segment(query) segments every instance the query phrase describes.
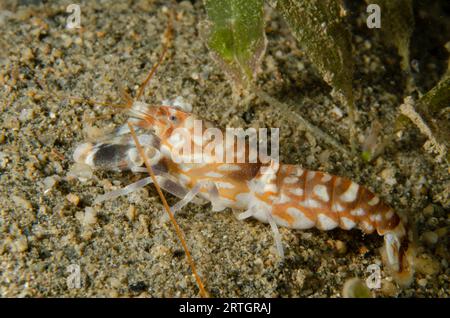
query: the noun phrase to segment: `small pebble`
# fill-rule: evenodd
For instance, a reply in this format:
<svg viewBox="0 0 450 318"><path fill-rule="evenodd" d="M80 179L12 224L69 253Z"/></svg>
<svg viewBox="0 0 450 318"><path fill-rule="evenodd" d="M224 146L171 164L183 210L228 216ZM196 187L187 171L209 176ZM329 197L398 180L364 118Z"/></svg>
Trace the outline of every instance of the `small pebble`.
<svg viewBox="0 0 450 318"><path fill-rule="evenodd" d="M114 277L112 277L111 279L110 277L109 283L110 281L110 286L113 288L118 289L121 285L121 281L118 279Z"/></svg>
<svg viewBox="0 0 450 318"><path fill-rule="evenodd" d="M384 180L385 183L391 186L395 185L397 182L397 180L395 178L395 173L394 169L390 168L386 168L381 172L381 176Z"/></svg>
<svg viewBox="0 0 450 318"><path fill-rule="evenodd" d="M364 44L365 49L370 50L372 47L372 45L370 41L366 40L365 39Z"/></svg>
<svg viewBox="0 0 450 318"><path fill-rule="evenodd" d="M391 281L384 279L382 281L381 290L380 290L383 295L387 297L395 297L398 292L398 290L395 284Z"/></svg>
<svg viewBox="0 0 450 318"><path fill-rule="evenodd" d="M440 270L440 263L437 261L431 258L427 257L420 257L415 260L415 267L417 271L418 272L427 275L436 275Z"/></svg>
<svg viewBox="0 0 450 318"><path fill-rule="evenodd" d="M16 252L25 252L28 248L28 244L27 239L25 236L21 236L15 241L14 242L13 250Z"/></svg>
<svg viewBox="0 0 450 318"><path fill-rule="evenodd" d="M335 242L335 247L338 253L342 255L343 253L344 255L347 251L347 247L345 243L345 242L338 240L336 241Z"/></svg>
<svg viewBox="0 0 450 318"><path fill-rule="evenodd" d="M439 219L435 217L430 217L427 221L427 225L434 228L435 227L437 227L439 223Z"/></svg>
<svg viewBox="0 0 450 318"><path fill-rule="evenodd" d="M85 210L84 217L83 221L84 225L93 225L97 223L97 213L94 209L90 207L86 207Z"/></svg>
<svg viewBox="0 0 450 318"><path fill-rule="evenodd" d="M332 116L336 119L342 119L340 118L344 117L344 113L342 111L339 107L333 106L333 108L330 112Z"/></svg>
<svg viewBox="0 0 450 318"><path fill-rule="evenodd" d="M434 208L432 204L430 204L423 210L423 214L428 215L426 216L431 216L434 212Z"/></svg>
<svg viewBox="0 0 450 318"><path fill-rule="evenodd" d="M66 215L65 213L66 211L65 204L57 204L53 209L53 213L59 215L60 217L64 217Z"/></svg>
<svg viewBox="0 0 450 318"><path fill-rule="evenodd" d="M12 198L13 201L17 206L28 210L32 209L32 205L31 205L30 201L20 196L13 195Z"/></svg>
<svg viewBox="0 0 450 318"><path fill-rule="evenodd" d="M299 269L296 274L295 277L295 279L299 288L302 288L304 285L306 277L305 272L304 270Z"/></svg>
<svg viewBox="0 0 450 318"><path fill-rule="evenodd" d="M351 278L346 281L343 287L343 289L342 294L344 298L373 298L372 294L370 290L365 283L361 279L357 278Z"/></svg>
<svg viewBox="0 0 450 318"><path fill-rule="evenodd" d="M438 236L435 232L429 231L422 234L422 240L428 244L431 245L433 245L437 243L439 237Z"/></svg>
<svg viewBox="0 0 450 318"><path fill-rule="evenodd" d="M427 285L427 279L423 278L424 279L419 279L418 282L419 286L424 287Z"/></svg>
<svg viewBox="0 0 450 318"><path fill-rule="evenodd" d="M434 232L437 234L438 238L442 238L446 236L448 232L448 228L447 227L443 227L438 229Z"/></svg>
<svg viewBox="0 0 450 318"><path fill-rule="evenodd" d="M65 34L62 34L61 37L62 43L65 48L68 48L73 42L71 37Z"/></svg>
<svg viewBox="0 0 450 318"><path fill-rule="evenodd" d="M69 202L76 206L79 204L80 200L80 198L76 195L71 193L67 195L66 198Z"/></svg>
<svg viewBox="0 0 450 318"><path fill-rule="evenodd" d="M91 239L93 235L93 233L91 229L84 229L80 235L80 236L83 240L87 241L91 240Z"/></svg>
<svg viewBox="0 0 450 318"><path fill-rule="evenodd" d="M191 77L192 79L197 81L198 79L199 81L199 77L200 78L198 73L195 72L191 74Z"/></svg>
<svg viewBox="0 0 450 318"><path fill-rule="evenodd" d="M26 47L28 48L24 48L21 52L21 60L25 62L28 61L29 61L34 58L34 55L31 49L32 48Z"/></svg>
<svg viewBox="0 0 450 318"><path fill-rule="evenodd" d="M136 216L136 207L134 205L130 205L127 210L127 211L126 215L128 219L130 222L134 221L134 220Z"/></svg>
<svg viewBox="0 0 450 318"><path fill-rule="evenodd" d="M99 182L101 186L102 186L104 190L108 191L112 190L113 185L112 185L111 181L107 179L104 179Z"/></svg>
<svg viewBox="0 0 450 318"><path fill-rule="evenodd" d="M34 117L34 111L33 109L25 108L27 109L22 109L22 110L19 115L19 120L22 122L24 122L32 120Z"/></svg>
<svg viewBox="0 0 450 318"><path fill-rule="evenodd" d="M82 182L84 182L92 178L93 174L92 168L89 166L85 164L75 163L71 168L68 173L68 176L76 177L77 178Z"/></svg>
<svg viewBox="0 0 450 318"><path fill-rule="evenodd" d="M56 175L47 177L43 180L44 190L44 194L46 194L50 192L57 184L59 180L59 177Z"/></svg>

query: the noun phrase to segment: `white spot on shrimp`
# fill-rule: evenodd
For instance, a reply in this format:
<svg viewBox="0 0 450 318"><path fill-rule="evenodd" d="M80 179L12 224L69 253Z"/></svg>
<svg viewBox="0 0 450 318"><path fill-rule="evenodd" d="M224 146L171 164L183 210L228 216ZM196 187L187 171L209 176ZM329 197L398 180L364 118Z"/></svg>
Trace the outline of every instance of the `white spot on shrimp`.
<svg viewBox="0 0 450 318"><path fill-rule="evenodd" d="M374 228L371 224L366 221L363 221L361 224L361 225L365 230L369 232L373 230Z"/></svg>
<svg viewBox="0 0 450 318"><path fill-rule="evenodd" d="M286 184L293 184L298 182L300 180L296 177L287 177L283 179L283 182Z"/></svg>
<svg viewBox="0 0 450 318"><path fill-rule="evenodd" d="M322 201L327 202L329 201L329 196L327 191L327 187L323 185L316 185L315 187L314 185L313 191Z"/></svg>
<svg viewBox="0 0 450 318"><path fill-rule="evenodd" d="M298 177L302 176L304 172L305 171L301 168L297 167L295 175Z"/></svg>
<svg viewBox="0 0 450 318"><path fill-rule="evenodd" d="M368 205L373 206L377 205L378 204L380 200L378 196L374 196L371 200L368 201Z"/></svg>
<svg viewBox="0 0 450 318"><path fill-rule="evenodd" d="M330 181L332 178L332 176L328 174L324 174L324 175L321 180L321 182L325 183Z"/></svg>
<svg viewBox="0 0 450 318"><path fill-rule="evenodd" d="M263 193L264 192L277 192L277 190L278 190L276 185L274 184L266 184L264 187Z"/></svg>
<svg viewBox="0 0 450 318"><path fill-rule="evenodd" d="M168 142L174 147L179 147L183 145L184 141L184 140L181 135L182 134L177 133L173 133L168 139Z"/></svg>
<svg viewBox="0 0 450 318"><path fill-rule="evenodd" d="M307 171L307 179L308 181L313 179L315 177L316 173L315 171Z"/></svg>
<svg viewBox="0 0 450 318"><path fill-rule="evenodd" d="M299 188L295 188L293 189L289 189L289 192L297 196L302 196L304 192L303 189Z"/></svg>
<svg viewBox="0 0 450 318"><path fill-rule="evenodd" d="M341 217L340 220L341 222L344 227L344 229L349 230L353 228L356 224L355 222L350 219L346 217Z"/></svg>
<svg viewBox="0 0 450 318"><path fill-rule="evenodd" d="M206 177L219 178L223 177L223 175L217 172L211 171L205 174Z"/></svg>
<svg viewBox="0 0 450 318"><path fill-rule="evenodd" d="M317 208L321 207L321 204L319 202L312 199L308 199L299 203L300 205L305 207L308 208Z"/></svg>
<svg viewBox="0 0 450 318"><path fill-rule="evenodd" d="M271 183L262 182L261 180L257 180L253 179L247 182L249 188L255 193L262 194L266 192L277 192L278 190L276 185Z"/></svg>
<svg viewBox="0 0 450 318"><path fill-rule="evenodd" d="M294 222L292 225L293 228L298 229L308 229L314 227L315 223L312 220L305 216L303 212L302 212L298 209L291 207L289 207L286 211L294 218Z"/></svg>
<svg viewBox="0 0 450 318"><path fill-rule="evenodd" d="M233 189L235 186L231 183L219 181L214 181L215 185L219 188L226 189Z"/></svg>
<svg viewBox="0 0 450 318"><path fill-rule="evenodd" d="M365 211L361 208L359 208L352 210L350 213L351 215L356 216L363 216L365 215Z"/></svg>
<svg viewBox="0 0 450 318"><path fill-rule="evenodd" d="M274 199L274 204L282 204L290 202L292 200L289 197L282 193L279 197L276 197L275 201Z"/></svg>
<svg viewBox="0 0 450 318"><path fill-rule="evenodd" d="M381 221L382 220L382 216L379 214L373 214L371 215L370 215L369 219L373 222L377 221Z"/></svg>
<svg viewBox="0 0 450 318"><path fill-rule="evenodd" d="M394 212L391 210L390 210L385 214L385 218L387 219L391 219L394 215Z"/></svg>
<svg viewBox="0 0 450 318"><path fill-rule="evenodd" d="M324 214L320 213L317 218L317 227L324 230L329 230L333 229L338 226L338 223L336 221Z"/></svg>
<svg viewBox="0 0 450 318"><path fill-rule="evenodd" d="M343 212L345 210L344 207L343 207L338 203L334 203L332 206L332 211L335 212Z"/></svg>
<svg viewBox="0 0 450 318"><path fill-rule="evenodd" d="M353 182L352 181L350 185L348 188L340 197L341 200L345 202L351 202L355 200L356 199L359 187L359 185Z"/></svg>

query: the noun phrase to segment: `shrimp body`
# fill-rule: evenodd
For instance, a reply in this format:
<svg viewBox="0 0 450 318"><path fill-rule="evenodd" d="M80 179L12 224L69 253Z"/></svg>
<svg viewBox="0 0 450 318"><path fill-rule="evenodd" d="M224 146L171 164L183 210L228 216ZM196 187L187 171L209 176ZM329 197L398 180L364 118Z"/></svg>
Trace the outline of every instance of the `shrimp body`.
<svg viewBox="0 0 450 318"><path fill-rule="evenodd" d="M137 118L135 125L141 129L143 134L151 130L154 137L149 143L153 149L158 148L160 156L155 156L159 165L186 191L193 191L192 196L197 195L213 203L213 210L218 211L228 208L241 212L239 219L252 217L262 222L269 223L274 232L278 250L283 255L281 240L277 226L281 226L294 229L307 229L315 227L321 230L331 230L337 228L348 230L358 228L368 235L375 232L384 237L385 244L383 248L384 261L399 283L408 284L413 274L413 251L406 221L377 196L364 187L348 179L318 171L307 170L295 165L281 164L272 161L268 163L257 162L231 163L217 162L211 159L219 152L228 150L235 145L222 145L217 148L211 147L212 140L205 137L204 131L215 127L209 122L198 119L191 113L175 107L167 106L152 106L142 103L135 103L129 112ZM83 145L79 147L75 160L93 165L95 157L92 153L96 147ZM179 155L178 159L186 159L186 155L198 160L174 160L174 153L179 154L179 147L189 145L190 153ZM201 131L195 131L195 121L203 123ZM127 150L128 156L133 152L128 146ZM79 149L90 149L90 154ZM245 150L249 150L247 144Z"/></svg>

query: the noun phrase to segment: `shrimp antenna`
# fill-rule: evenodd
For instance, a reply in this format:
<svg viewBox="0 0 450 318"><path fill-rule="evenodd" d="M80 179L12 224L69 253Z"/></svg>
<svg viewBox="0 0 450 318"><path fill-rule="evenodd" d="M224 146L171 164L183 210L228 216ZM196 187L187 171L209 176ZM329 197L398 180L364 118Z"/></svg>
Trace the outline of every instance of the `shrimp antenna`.
<svg viewBox="0 0 450 318"><path fill-rule="evenodd" d="M131 108L131 107L133 104L133 99L129 93L124 89L124 87L120 81L116 80L116 84L119 90L121 96L124 101L125 99L125 102L127 106L127 108Z"/></svg>
<svg viewBox="0 0 450 318"><path fill-rule="evenodd" d="M91 99L80 98L75 96L69 96L68 99L73 100L80 103L84 102L90 105L96 105L112 107L124 109L124 108L128 108L128 104L113 104L105 102L96 101Z"/></svg>
<svg viewBox="0 0 450 318"><path fill-rule="evenodd" d="M170 10L169 16L169 20L168 25L164 34L163 46L163 50L161 55L159 59L156 64L154 64L149 73L143 82L140 86L138 92L136 96L136 100L138 100L143 94L146 86L156 72L157 69L164 59L172 40L173 30L172 22L173 16L172 10L171 12Z"/></svg>

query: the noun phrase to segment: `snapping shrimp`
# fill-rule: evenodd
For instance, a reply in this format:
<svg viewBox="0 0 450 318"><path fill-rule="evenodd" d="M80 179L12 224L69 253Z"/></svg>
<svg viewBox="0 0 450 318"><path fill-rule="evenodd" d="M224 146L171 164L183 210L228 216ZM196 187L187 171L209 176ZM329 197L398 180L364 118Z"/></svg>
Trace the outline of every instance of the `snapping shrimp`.
<svg viewBox="0 0 450 318"><path fill-rule="evenodd" d="M243 220L251 217L270 225L279 255L283 257L284 253L278 226L303 230L315 227L327 231L338 227L347 231L357 227L367 234L375 232L384 237L382 252L383 261L399 284L406 285L411 282L413 275L414 246L406 218L402 218L376 195L364 187L346 178L332 175L319 171L306 170L299 166L278 163L273 161L266 163L225 163L215 162L204 155L207 147L211 151L211 139L196 136L194 132L194 124L200 121L204 130L208 128L214 128L214 124L198 118L184 105L157 106L135 101L129 109L132 123L137 129L138 138L151 162L161 188L182 199L171 208L174 213L190 202L198 202L198 197L210 201L214 211L221 211L228 207L239 212L238 219ZM111 136L98 143L85 143L78 146L73 154L75 162L86 164L94 168L144 172L143 163L130 136L130 130L125 124ZM150 178L145 178L124 188L108 193L97 198L95 204L129 193L150 183ZM173 155L182 143L191 143L194 157L203 159L194 163L174 160Z"/></svg>

